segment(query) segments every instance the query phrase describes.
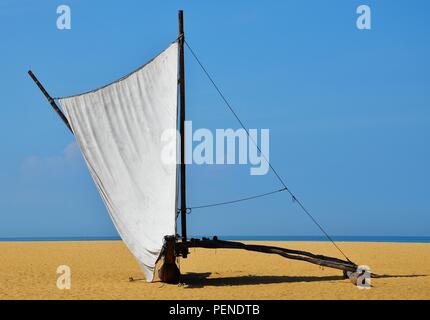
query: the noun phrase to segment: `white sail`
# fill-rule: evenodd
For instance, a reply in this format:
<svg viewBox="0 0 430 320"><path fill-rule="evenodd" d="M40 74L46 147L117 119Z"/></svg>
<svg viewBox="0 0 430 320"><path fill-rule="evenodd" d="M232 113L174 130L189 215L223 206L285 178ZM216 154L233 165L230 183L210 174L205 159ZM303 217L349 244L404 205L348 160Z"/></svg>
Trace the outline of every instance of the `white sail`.
<svg viewBox="0 0 430 320"><path fill-rule="evenodd" d="M176 225L176 163L168 164L161 159L162 150L165 145L160 138L165 130L176 130L177 122L177 90L178 46L176 42L143 67L118 81L96 90L80 95L59 99L62 107L74 133L87 164L92 177L101 195L113 222L121 237L140 264L147 280L152 281L156 261L160 255L165 235L175 235Z"/></svg>

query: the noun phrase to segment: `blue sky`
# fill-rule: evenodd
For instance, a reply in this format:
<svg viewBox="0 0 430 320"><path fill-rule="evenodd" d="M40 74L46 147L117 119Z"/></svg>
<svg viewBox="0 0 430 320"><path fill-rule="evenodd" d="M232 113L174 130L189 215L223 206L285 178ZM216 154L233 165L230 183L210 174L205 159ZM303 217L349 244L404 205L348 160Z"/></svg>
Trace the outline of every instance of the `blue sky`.
<svg viewBox="0 0 430 320"><path fill-rule="evenodd" d="M0 86L2 94L0 128L2 156L0 160L0 237L101 236L110 236L116 233L71 135L27 75L27 70L31 68L53 96L69 95L95 88L120 77L146 62L177 37L177 9L184 8L187 39L249 128L270 128L270 159L289 186L331 235L430 235L429 165L430 161L430 42L429 3L422 1L251 1L121 1L115 5L105 1L2 1L0 5ZM285 193L268 198L231 206L195 211L188 217L190 234L225 235L320 235L319 231ZM250 176L248 166L193 166L189 168L189 202L191 206L226 200L272 190L280 187L274 175ZM188 52L186 56L188 117L195 127L220 128L239 128ZM364 31L356 29L356 7L365 3L372 8L372 29ZM72 30L56 29L56 7L61 4L70 5L72 12Z"/></svg>

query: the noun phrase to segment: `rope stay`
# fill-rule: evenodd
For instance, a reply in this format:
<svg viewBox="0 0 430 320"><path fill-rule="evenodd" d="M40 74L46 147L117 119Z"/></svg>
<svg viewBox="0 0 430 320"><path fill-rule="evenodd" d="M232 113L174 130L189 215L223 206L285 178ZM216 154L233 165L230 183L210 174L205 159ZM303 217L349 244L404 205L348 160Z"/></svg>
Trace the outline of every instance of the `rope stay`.
<svg viewBox="0 0 430 320"><path fill-rule="evenodd" d="M219 206L236 203L255 199L271 195L282 192L287 190L284 188L276 190L273 191L255 195L242 198L234 200L209 204L197 206L190 207L186 208L190 210L188 213L192 212L191 211L191 210L198 209L206 208Z"/></svg>
<svg viewBox="0 0 430 320"><path fill-rule="evenodd" d="M250 134L248 130L231 105L220 89L215 82L209 73L203 65L198 57L187 41L185 40L184 42L192 55L202 70L216 90L230 111L236 119L240 125L245 131L248 137L252 142L260 153L269 166L269 167L275 175L278 180L284 188L283 190L287 191L290 195L293 201L293 202L297 203L302 210L313 222L322 232L326 237L346 259L351 262L349 258L346 255L339 247L321 225L305 207L302 202L298 199L288 187L277 171L269 161L256 142Z"/></svg>

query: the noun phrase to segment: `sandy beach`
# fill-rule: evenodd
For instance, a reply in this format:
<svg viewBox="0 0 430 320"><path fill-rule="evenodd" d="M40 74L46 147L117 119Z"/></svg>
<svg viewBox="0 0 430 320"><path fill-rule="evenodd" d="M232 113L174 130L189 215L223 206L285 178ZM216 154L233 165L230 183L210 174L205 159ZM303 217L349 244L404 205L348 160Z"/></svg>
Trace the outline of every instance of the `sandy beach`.
<svg viewBox="0 0 430 320"><path fill-rule="evenodd" d="M367 290L358 288L342 277L340 271L321 267L303 262L288 260L278 256L234 250L222 250L192 249L189 258L180 260L180 268L183 275L183 285L169 285L158 282L150 283L143 281L137 262L121 241L81 241L75 242L0 242L0 299L430 299L430 244L392 243L339 243L342 249L358 264L367 264L374 273L397 276L372 279L372 288ZM328 242L264 242L270 244L335 256L336 252ZM64 290L57 289L57 268L61 265L68 265L71 270L71 288ZM128 277L133 277L137 281L130 282Z"/></svg>

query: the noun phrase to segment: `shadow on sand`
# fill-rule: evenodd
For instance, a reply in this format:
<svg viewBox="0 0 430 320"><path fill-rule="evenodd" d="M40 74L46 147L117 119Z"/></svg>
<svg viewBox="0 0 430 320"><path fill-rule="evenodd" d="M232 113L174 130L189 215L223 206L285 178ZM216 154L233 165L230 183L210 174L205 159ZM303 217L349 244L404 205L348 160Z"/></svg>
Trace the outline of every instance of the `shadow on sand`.
<svg viewBox="0 0 430 320"><path fill-rule="evenodd" d="M347 280L342 275L336 276L261 276L253 275L230 277L208 278L212 275L210 271L205 273L188 273L181 275L180 283L184 284L186 288L201 288L209 286L234 286L249 285L268 284L291 283L309 282L340 281ZM376 278L380 279L385 278L405 278L426 277L429 275L423 275L419 274L417 275L378 275ZM129 282L146 282L145 278L134 278L130 277ZM162 283L156 280L155 283Z"/></svg>
<svg viewBox="0 0 430 320"><path fill-rule="evenodd" d="M269 284L288 283L311 282L338 281L346 280L342 275L336 276L261 276L253 275L230 277L209 278L212 273L209 272L205 273L188 273L181 276L181 283L185 284L187 288L200 288L208 286L233 286L248 285ZM421 277L427 275L382 275L377 278L402 278Z"/></svg>
<svg viewBox="0 0 430 320"><path fill-rule="evenodd" d="M207 273L188 273L181 276L181 282L187 285L188 288L199 288L209 286L233 286L246 285L269 284L285 283L304 282L333 281L344 280L343 276L323 276L319 277L315 276L261 276L253 275L230 277L208 278L212 274L209 272Z"/></svg>

